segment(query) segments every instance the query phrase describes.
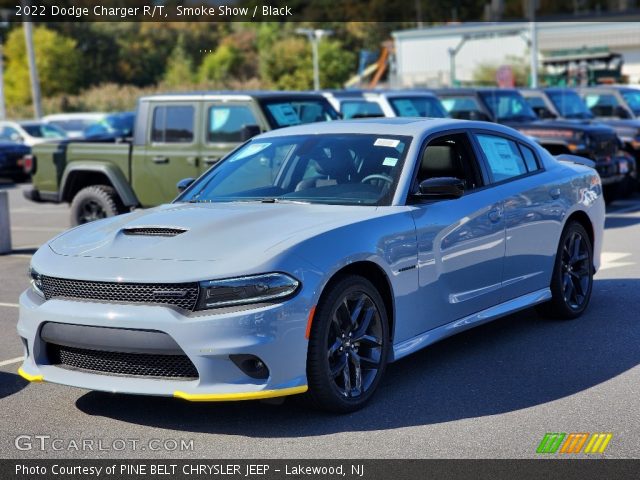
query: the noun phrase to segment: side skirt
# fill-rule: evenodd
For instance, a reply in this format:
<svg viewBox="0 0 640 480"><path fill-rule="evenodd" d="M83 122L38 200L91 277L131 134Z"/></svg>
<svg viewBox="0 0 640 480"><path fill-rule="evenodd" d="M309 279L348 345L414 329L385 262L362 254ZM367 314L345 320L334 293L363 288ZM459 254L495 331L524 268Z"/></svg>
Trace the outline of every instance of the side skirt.
<svg viewBox="0 0 640 480"><path fill-rule="evenodd" d="M463 331L518 311L522 310L551 299L551 292L549 288L546 288L524 295L460 319L433 329L397 344L393 346L392 355L389 361L394 361L443 339Z"/></svg>

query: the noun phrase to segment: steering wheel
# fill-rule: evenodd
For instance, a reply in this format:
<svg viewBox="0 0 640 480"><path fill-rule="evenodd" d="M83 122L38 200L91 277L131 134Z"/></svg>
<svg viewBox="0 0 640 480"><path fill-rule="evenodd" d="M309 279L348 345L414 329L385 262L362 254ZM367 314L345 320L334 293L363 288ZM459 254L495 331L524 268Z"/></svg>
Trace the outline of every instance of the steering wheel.
<svg viewBox="0 0 640 480"><path fill-rule="evenodd" d="M365 177L361 180L361 183L365 183L370 182L374 185L378 185L381 183L379 182L372 182L372 180L376 180L388 183L390 186L393 182L393 178L387 175L383 174L372 174Z"/></svg>

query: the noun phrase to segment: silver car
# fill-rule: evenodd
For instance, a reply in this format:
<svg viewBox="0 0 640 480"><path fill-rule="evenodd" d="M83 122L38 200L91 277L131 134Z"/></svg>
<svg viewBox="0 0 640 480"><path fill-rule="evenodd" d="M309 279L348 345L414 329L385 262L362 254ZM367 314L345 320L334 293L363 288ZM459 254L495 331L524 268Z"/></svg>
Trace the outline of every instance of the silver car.
<svg viewBox="0 0 640 480"><path fill-rule="evenodd" d="M572 157L559 161L529 139L508 127L480 122L438 119L385 118L306 125L268 132L244 144L194 182L181 182L184 190L173 203L83 225L58 236L36 251L31 264L32 287L21 295L18 330L27 357L19 372L24 378L110 392L171 396L193 401L215 401L257 399L305 393L316 406L340 413L363 407L377 389L388 364L455 333L537 304L546 315L575 319L587 309L601 251L604 216L601 182L588 160Z"/></svg>

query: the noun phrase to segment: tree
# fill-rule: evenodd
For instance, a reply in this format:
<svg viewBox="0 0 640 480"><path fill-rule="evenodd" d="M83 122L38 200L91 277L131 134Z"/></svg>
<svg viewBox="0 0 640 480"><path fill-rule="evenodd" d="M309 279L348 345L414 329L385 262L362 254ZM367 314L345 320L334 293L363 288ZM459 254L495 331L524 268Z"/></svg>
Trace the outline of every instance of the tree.
<svg viewBox="0 0 640 480"><path fill-rule="evenodd" d="M308 40L301 37L288 37L273 43L270 49L263 54L262 75L264 80L276 89L307 90L313 88L313 72L311 50ZM345 50L339 40L323 39L319 45L320 82L322 88L340 88L347 79L355 72L357 67L355 54Z"/></svg>
<svg viewBox="0 0 640 480"><path fill-rule="evenodd" d="M76 48L76 42L72 39L59 34L52 30L42 26L34 28L33 37L36 61L41 85L41 93L45 97L61 93L77 93L81 72L81 55ZM29 72L24 34L22 28L15 28L9 33L4 50L7 62L5 74L5 91L7 105L27 105L31 100Z"/></svg>
<svg viewBox="0 0 640 480"><path fill-rule="evenodd" d="M166 72L164 73L163 82L167 87L180 87L181 85L190 84L193 82L193 69L191 59L186 53L184 45L184 38L180 35L173 51L167 62Z"/></svg>
<svg viewBox="0 0 640 480"><path fill-rule="evenodd" d="M213 82L217 87L227 85L231 79L233 71L240 63L241 57L236 49L229 45L221 45L213 52L206 55L198 71L198 77L201 83L206 83Z"/></svg>
<svg viewBox="0 0 640 480"><path fill-rule="evenodd" d="M504 63L487 62L479 64L474 70L472 74L473 84L480 86L497 86L496 73L502 64L511 66L514 78L515 86L529 86L530 67L525 58L510 56L506 56Z"/></svg>

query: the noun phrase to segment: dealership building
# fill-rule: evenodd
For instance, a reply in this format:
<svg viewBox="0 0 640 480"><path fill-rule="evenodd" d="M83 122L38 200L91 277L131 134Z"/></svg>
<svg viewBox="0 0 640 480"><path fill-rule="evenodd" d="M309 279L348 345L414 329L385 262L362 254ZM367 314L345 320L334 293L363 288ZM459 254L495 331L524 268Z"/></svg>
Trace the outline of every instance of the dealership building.
<svg viewBox="0 0 640 480"><path fill-rule="evenodd" d="M397 87L425 86L429 87L450 86L453 78L461 84L472 82L474 71L482 64L507 65L510 58L518 57L528 62L530 53L531 24L526 22L501 22L497 23L458 24L393 32L395 56L391 84ZM540 62L561 51L594 49L622 55L624 62L622 73L630 83L640 83L640 22L537 22L535 26Z"/></svg>

